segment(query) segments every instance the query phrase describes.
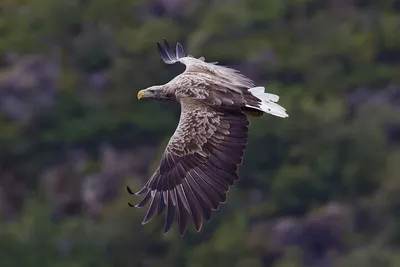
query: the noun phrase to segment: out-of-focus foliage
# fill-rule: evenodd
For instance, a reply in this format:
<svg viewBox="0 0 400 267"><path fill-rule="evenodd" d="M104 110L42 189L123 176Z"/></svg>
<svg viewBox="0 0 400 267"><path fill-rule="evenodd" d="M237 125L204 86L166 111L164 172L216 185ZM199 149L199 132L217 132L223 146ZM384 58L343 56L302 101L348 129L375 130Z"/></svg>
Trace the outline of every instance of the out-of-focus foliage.
<svg viewBox="0 0 400 267"><path fill-rule="evenodd" d="M400 171L400 0L367 1L313 0L237 0L215 1L163 0L3 0L0 4L0 197L3 219L0 223L0 266L102 267L117 266L230 266L241 267L348 266L399 266L400 224L399 207ZM183 65L163 66L154 44L164 38L172 42L181 41L189 54L236 68L273 93L280 94L280 102L291 116L285 120L271 116L251 119L249 143L240 171L241 179L229 193L228 200L197 235L192 228L183 239L176 231L162 235L162 218L142 227L143 210L129 209L126 203L139 201L129 197L123 188L128 184L137 189L151 175L168 139L178 123L179 106L135 100L137 91L151 85L165 83L184 69Z"/></svg>

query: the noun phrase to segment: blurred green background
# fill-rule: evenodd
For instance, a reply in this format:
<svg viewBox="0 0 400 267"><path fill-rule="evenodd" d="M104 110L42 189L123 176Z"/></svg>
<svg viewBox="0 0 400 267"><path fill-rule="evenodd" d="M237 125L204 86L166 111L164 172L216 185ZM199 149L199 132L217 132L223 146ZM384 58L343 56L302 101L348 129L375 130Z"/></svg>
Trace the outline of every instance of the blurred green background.
<svg viewBox="0 0 400 267"><path fill-rule="evenodd" d="M385 267L400 266L400 0L394 0L36 0L0 0L0 267L128 267L172 266L177 267L289 267L302 266ZM251 119L249 143L240 172L241 179L230 191L227 201L197 235L192 227L182 239L175 228L167 235L162 234L163 216L146 225L140 225L146 210L128 208L127 202L137 203L140 199L126 194L126 184L138 190L156 168L167 141L178 123L179 105L136 100L137 91L152 85L165 83L184 70L184 65L164 65L160 59L155 45L164 38L183 44L187 53L236 68L272 93L278 94L290 117L286 119L269 116Z"/></svg>

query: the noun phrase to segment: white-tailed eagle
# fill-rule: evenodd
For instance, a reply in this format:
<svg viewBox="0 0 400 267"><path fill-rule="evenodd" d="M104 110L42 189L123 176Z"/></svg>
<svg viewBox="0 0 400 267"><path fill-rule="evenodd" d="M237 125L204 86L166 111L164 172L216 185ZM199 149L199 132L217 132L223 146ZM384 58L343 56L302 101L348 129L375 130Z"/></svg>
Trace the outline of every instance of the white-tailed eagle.
<svg viewBox="0 0 400 267"><path fill-rule="evenodd" d="M230 188L238 178L238 166L242 164L244 152L247 144L248 128L249 123L246 115L260 116L264 113L269 113L276 116L284 118L288 116L284 108L277 104L279 96L273 94L265 93L265 87L255 87L252 81L235 70L212 63L207 63L203 57L197 59L190 55L186 56L181 44L177 43L175 53L169 43L165 40L165 45L164 49L158 42L158 50L163 61L167 64L182 63L186 66L186 70L166 84L152 86L138 92L138 99L151 99L179 103L181 107L181 116L176 130L169 142L162 157L158 168L141 190L134 194L144 197L136 207L142 208L150 201L150 205L142 224L148 223L155 216L166 210L164 232L168 232L177 216L179 232L182 237L185 233L187 228L189 216L192 218L196 231L200 231L204 219L209 220L212 212L217 210L220 204L225 202ZM128 186L128 192L133 195L132 191Z"/></svg>

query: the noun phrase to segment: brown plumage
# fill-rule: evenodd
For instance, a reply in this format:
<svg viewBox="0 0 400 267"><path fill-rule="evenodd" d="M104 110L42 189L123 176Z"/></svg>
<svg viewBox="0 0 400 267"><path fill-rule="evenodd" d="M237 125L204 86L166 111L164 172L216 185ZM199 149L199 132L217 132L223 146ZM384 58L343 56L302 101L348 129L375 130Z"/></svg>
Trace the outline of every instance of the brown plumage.
<svg viewBox="0 0 400 267"><path fill-rule="evenodd" d="M148 223L156 214L160 215L165 210L165 220L164 233L168 232L177 217L179 232L183 237L187 229L189 217L192 218L196 231L200 231L204 219L209 220L212 212L218 209L220 204L225 202L229 189L238 178L238 166L242 164L247 141L249 123L246 115L259 116L265 112L281 117L287 117L285 109L275 103L280 98L275 95L264 93L264 87L255 87L252 81L235 70L212 63L206 63L203 58L196 59L191 56L186 56L182 47L178 42L175 55L166 39L164 48L157 42L160 55L165 63L170 64L180 62L186 65L186 70L168 83L164 85L153 86L139 92L138 99L146 98L170 102L178 102L181 106L181 114L178 126L170 140L161 159L159 167L140 191L135 194L143 197L142 201L135 207L142 207L151 202L142 224ZM128 193L133 193L128 186Z"/></svg>

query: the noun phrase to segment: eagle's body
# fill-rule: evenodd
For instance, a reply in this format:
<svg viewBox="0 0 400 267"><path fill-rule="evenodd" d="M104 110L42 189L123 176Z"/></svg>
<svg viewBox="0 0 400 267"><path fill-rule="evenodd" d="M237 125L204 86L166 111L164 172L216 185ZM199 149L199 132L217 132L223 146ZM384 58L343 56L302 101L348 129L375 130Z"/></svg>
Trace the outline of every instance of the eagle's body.
<svg viewBox="0 0 400 267"><path fill-rule="evenodd" d="M181 114L178 126L167 146L158 168L153 175L137 195L144 195L142 201L135 207L142 207L152 200L149 209L142 224L149 222L157 214L161 214L166 208L166 215L164 232L168 232L172 225L177 214L180 234L184 235L187 228L188 216L192 217L196 230L200 231L204 217L207 221L211 216L211 212L217 210L220 204L225 202L228 190L238 178L237 170L242 161L247 142L248 127L249 123L246 114L260 116L265 112L281 117L287 117L285 109L274 102L278 102L278 96L264 92L264 87L254 87L253 82L233 69L204 62L204 58L197 59L190 56L185 56L182 46L178 43L175 56L169 44L165 41L166 50L158 44L160 54L165 63L172 64L178 61L186 65L186 70L165 85L152 86L138 93L138 98L147 98L170 102L178 102L181 106Z"/></svg>

